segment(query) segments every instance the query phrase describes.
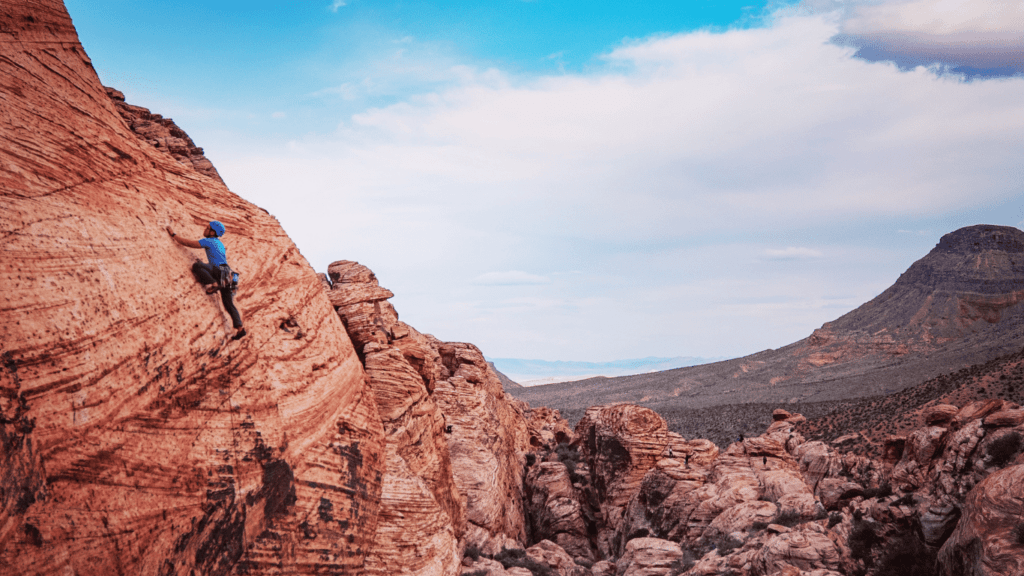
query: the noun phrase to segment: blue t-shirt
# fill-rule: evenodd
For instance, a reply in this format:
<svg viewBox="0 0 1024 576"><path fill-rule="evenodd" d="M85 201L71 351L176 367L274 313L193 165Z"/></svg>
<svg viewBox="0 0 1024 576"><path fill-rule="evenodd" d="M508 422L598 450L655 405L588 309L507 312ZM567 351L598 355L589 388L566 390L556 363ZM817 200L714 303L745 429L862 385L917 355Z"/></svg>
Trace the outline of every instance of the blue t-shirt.
<svg viewBox="0 0 1024 576"><path fill-rule="evenodd" d="M227 263L226 256L226 250L220 239L215 237L204 237L197 242L205 249L208 262L214 266L219 266Z"/></svg>

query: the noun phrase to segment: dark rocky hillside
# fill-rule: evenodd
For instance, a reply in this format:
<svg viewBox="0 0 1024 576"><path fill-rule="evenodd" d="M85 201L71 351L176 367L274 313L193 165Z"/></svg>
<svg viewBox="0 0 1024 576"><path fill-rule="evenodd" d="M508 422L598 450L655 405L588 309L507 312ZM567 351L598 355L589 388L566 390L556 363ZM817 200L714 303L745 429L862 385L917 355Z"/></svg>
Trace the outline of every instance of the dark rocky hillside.
<svg viewBox="0 0 1024 576"><path fill-rule="evenodd" d="M947 233L930 253L912 265L889 289L855 310L823 326L804 339L784 347L733 360L654 373L614 378L599 378L512 390L513 395L534 405L550 406L570 415L595 404L628 401L653 408L671 418L671 413L703 414L700 410L717 406L799 404L825 403L893 394L927 380L1017 351L1024 341L1024 233L1013 227L978 225ZM713 436L712 429L704 427L699 435ZM710 411L706 419L715 420L720 411ZM743 427L737 421L732 429Z"/></svg>

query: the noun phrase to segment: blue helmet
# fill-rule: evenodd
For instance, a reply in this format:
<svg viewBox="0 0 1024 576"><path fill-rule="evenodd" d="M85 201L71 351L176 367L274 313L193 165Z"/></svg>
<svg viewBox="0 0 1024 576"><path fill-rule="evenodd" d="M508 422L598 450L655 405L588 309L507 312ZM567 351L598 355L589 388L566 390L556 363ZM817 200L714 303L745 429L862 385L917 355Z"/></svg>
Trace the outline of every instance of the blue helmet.
<svg viewBox="0 0 1024 576"><path fill-rule="evenodd" d="M217 237L222 236L225 232L225 226L219 221L214 220L209 223L209 227L214 231Z"/></svg>

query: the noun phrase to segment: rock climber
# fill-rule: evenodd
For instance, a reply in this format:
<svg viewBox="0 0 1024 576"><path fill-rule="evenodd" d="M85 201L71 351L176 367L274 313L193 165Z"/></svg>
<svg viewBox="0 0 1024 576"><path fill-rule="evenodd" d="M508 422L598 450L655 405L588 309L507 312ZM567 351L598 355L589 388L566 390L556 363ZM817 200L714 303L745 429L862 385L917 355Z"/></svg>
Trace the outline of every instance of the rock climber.
<svg viewBox="0 0 1024 576"><path fill-rule="evenodd" d="M180 245L197 249L201 248L205 250L208 264L197 260L192 267L192 273L199 282L206 287L206 293L211 294L219 290L224 308L230 316L236 332L231 338L236 341L246 335L240 315L233 302L232 287L232 277L233 273L227 263L225 246L220 238L226 231L225 226L217 220L209 222L203 233L203 238L197 241L178 237L170 226L166 228L172 239Z"/></svg>

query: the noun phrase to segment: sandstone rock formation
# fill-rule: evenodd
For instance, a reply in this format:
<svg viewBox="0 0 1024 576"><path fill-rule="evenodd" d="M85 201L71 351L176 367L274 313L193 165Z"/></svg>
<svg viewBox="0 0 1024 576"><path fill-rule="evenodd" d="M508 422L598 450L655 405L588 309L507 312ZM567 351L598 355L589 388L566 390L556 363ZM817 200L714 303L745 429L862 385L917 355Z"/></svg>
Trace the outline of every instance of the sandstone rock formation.
<svg viewBox="0 0 1024 576"><path fill-rule="evenodd" d="M0 205L0 294L0 563L0 574L347 574L628 576L822 576L899 573L935 568L941 574L1019 575L1024 549L1024 409L1012 400L949 395L923 409L918 427L878 443L879 459L861 448L875 440L867 431L830 442L803 438L803 416L779 408L765 431L724 446L672 433L657 412L623 402L590 407L574 430L551 408L529 406L506 395L499 377L472 344L442 342L403 323L371 270L352 261L336 261L325 276L315 274L272 217L231 193L176 126L102 88L60 2L15 0L0 8ZM187 269L197 254L172 243L162 229L168 224L193 235L214 216L227 224L229 257L244 276L237 298L250 336L235 342L220 302L199 289ZM942 287L957 298L955 322L906 322L920 345L979 334L1017 314L1016 284L992 282L973 292L939 273ZM998 269L1016 270L1017 262L998 255L1024 252L1013 232L987 228L945 237L927 264L995 257ZM872 332L871 353L892 354L889 337ZM922 268L897 284L922 291ZM954 310L934 297L922 316ZM896 290L886 298L899 301L910 293Z"/></svg>
<svg viewBox="0 0 1024 576"><path fill-rule="evenodd" d="M1024 490L1024 464L1003 469L985 478L967 497L962 518L940 553L941 576L952 576L962 574L975 574L980 576L1018 574L1024 573Z"/></svg>
<svg viewBox="0 0 1024 576"><path fill-rule="evenodd" d="M479 547L496 554L507 543L521 544L527 540L522 496L524 459L529 440L526 420L519 402L507 402L499 379L477 348L468 344L442 342L399 321L397 311L387 301L393 294L380 286L371 270L353 261L339 261L329 265L329 297L363 359L369 386L374 392L385 429L389 459L381 500L381 522L367 566L367 573L390 573L399 567L411 574L453 574L458 570L460 544Z"/></svg>
<svg viewBox="0 0 1024 576"><path fill-rule="evenodd" d="M158 149L169 154L180 163L192 166L196 171L216 180L223 182L215 167L205 156L202 148L197 147L188 135L169 118L164 118L159 114L154 114L146 108L125 103L124 94L114 88L106 87L106 92L111 99L117 111L128 127L141 139Z"/></svg>
<svg viewBox="0 0 1024 576"><path fill-rule="evenodd" d="M127 126L92 67L59 0L10 0L0 8L0 208L0 289L5 303L0 310L0 399L0 572L7 574L160 574L297 573L354 571L363 564L376 529L385 461L383 429L371 389L364 384L362 366L316 275L271 215L231 193L222 182L144 141ZM224 221L229 259L244 277L236 299L250 335L240 341L229 340L230 324L217 298L200 290L188 269L201 253L173 244L163 227L198 237L207 220ZM302 337L281 327L287 321L302 327Z"/></svg>
<svg viewBox="0 0 1024 576"><path fill-rule="evenodd" d="M981 400L960 408L949 405L933 412L944 416L928 419L946 426L924 426L893 445L894 457L880 461L818 441L805 441L796 428L806 419L778 409L766 433L733 443L720 453L714 445L670 437L658 415L639 406L619 405L593 407L576 428L576 442L581 455L577 483L566 482L566 464L573 460L561 450L538 449L540 461L531 467L527 480L531 518L581 519L597 528L590 533L598 561L590 566L593 574L771 575L908 574L1017 574L1021 560L1019 473L1024 467L1024 429L1015 416L1018 406L1009 402Z"/></svg>

